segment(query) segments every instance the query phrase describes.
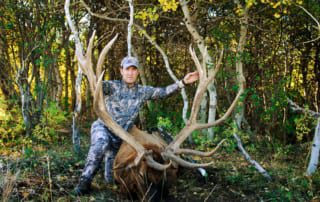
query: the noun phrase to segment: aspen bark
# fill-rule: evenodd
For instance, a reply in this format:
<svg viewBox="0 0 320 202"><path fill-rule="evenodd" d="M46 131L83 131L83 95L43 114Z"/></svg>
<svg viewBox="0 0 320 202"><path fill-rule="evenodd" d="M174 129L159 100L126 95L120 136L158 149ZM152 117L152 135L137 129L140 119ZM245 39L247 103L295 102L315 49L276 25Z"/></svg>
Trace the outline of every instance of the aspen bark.
<svg viewBox="0 0 320 202"><path fill-rule="evenodd" d="M132 41L131 43L132 35L132 28L134 16L134 11L133 0L128 0L130 11L130 19L128 25L127 43L128 49L128 56L131 56L132 54L132 50L131 52L132 46Z"/></svg>
<svg viewBox="0 0 320 202"><path fill-rule="evenodd" d="M74 110L73 115L72 134L72 140L75 153L79 154L81 150L80 143L80 127L79 127L81 108L82 104L81 93L82 72L80 67L78 67L78 72L76 80L75 87L76 101Z"/></svg>
<svg viewBox="0 0 320 202"><path fill-rule="evenodd" d="M318 118L317 121L317 125L316 125L314 137L312 145L311 155L308 167L306 173L307 176L311 176L316 170L318 166L319 161L320 147L320 118Z"/></svg>
<svg viewBox="0 0 320 202"><path fill-rule="evenodd" d="M62 94L63 89L62 84L62 80L58 66L57 66L55 67L54 68L55 77L57 86L57 91L55 95L55 100L58 104L59 107L60 105ZM57 63L56 65L58 65Z"/></svg>
<svg viewBox="0 0 320 202"><path fill-rule="evenodd" d="M76 94L76 101L74 110L73 114L72 135L74 150L76 153L80 153L80 137L79 124L79 120L81 109L81 89L82 75L82 71L80 67L78 69L78 74L77 74L75 90ZM69 9L70 4L70 0L66 0L65 3L64 9L66 14L66 18L69 26L74 36L76 47L77 49L82 51L84 50L81 44L78 31L77 31L71 18L70 12Z"/></svg>
<svg viewBox="0 0 320 202"><path fill-rule="evenodd" d="M217 94L215 85L211 84L208 87L209 98L209 102L208 119L208 123L211 122L213 122L216 118L217 99ZM211 128L208 128L208 140L213 140L214 136L214 130L211 126Z"/></svg>

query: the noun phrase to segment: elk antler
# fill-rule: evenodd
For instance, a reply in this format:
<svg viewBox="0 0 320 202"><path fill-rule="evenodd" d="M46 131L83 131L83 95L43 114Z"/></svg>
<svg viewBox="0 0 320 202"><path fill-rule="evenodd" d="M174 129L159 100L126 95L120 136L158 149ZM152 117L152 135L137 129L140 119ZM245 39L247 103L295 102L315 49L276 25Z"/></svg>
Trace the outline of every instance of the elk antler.
<svg viewBox="0 0 320 202"><path fill-rule="evenodd" d="M90 39L85 56L82 53L82 51L76 48L76 55L81 68L85 75L86 75L89 82L90 88L94 98L93 104L94 110L97 115L112 132L126 142L131 146L137 151L137 156L133 164L128 166L130 167L138 165L142 158L144 158L149 166L157 170L164 170L168 168L171 164L164 165L156 162L151 155L152 151L146 151L144 147L139 143L126 131L119 125L114 121L108 112L105 105L102 90L102 81L104 73L105 72L101 72L104 59L106 55L117 38L119 36L117 35L105 46L100 54L97 65L96 75L94 72L92 62L92 50L95 33L95 31Z"/></svg>
<svg viewBox="0 0 320 202"><path fill-rule="evenodd" d="M186 140L191 133L195 130L207 128L223 123L226 119L231 113L235 107L244 89L244 85L241 85L237 94L235 98L227 111L223 116L214 122L205 124L201 124L197 122L197 116L200 108L200 104L204 94L206 91L209 84L214 80L217 73L221 65L223 56L223 49L221 52L217 63L213 73L209 76L207 76L205 63L201 64L194 50L190 44L189 50L193 60L199 73L199 83L194 99L189 120L185 127L181 130L174 140L170 143L162 154L163 158L169 159L184 167L204 167L212 164L213 162L203 164L191 163L184 160L176 155L184 154L188 154L202 156L210 156L215 153L225 140L223 140L217 145L215 149L210 152L202 152L194 150L188 149L179 149L180 145ZM206 62L207 52L207 48L202 55L202 60Z"/></svg>

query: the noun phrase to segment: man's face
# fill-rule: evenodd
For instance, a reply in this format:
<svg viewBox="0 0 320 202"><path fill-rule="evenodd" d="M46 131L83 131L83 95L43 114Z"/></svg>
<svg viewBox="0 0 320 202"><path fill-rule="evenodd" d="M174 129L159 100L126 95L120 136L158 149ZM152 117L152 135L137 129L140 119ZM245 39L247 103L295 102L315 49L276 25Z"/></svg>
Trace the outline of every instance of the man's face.
<svg viewBox="0 0 320 202"><path fill-rule="evenodd" d="M131 66L127 68L120 68L120 72L122 76L123 81L129 85L129 86L134 84L136 81L138 77L139 73L138 68L134 66Z"/></svg>

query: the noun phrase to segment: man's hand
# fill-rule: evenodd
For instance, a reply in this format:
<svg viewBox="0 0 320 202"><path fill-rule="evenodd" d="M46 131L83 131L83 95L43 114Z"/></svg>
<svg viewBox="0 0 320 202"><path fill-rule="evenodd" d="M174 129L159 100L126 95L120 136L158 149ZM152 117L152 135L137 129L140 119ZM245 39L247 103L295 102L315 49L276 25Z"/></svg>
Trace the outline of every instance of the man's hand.
<svg viewBox="0 0 320 202"><path fill-rule="evenodd" d="M190 84L198 80L199 79L199 75L198 71L193 72L189 73L184 77L184 78L183 80L184 84Z"/></svg>

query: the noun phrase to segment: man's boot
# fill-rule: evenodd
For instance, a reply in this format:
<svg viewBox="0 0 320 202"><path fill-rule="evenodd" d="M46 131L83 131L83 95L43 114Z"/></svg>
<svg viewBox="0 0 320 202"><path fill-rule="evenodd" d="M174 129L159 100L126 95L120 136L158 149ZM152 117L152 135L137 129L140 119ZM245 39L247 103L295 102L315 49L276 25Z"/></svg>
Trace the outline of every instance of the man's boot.
<svg viewBox="0 0 320 202"><path fill-rule="evenodd" d="M86 179L83 177L81 177L79 183L76 187L74 191L75 195L80 196L78 195L83 195L88 194L91 190L91 182L87 179Z"/></svg>

